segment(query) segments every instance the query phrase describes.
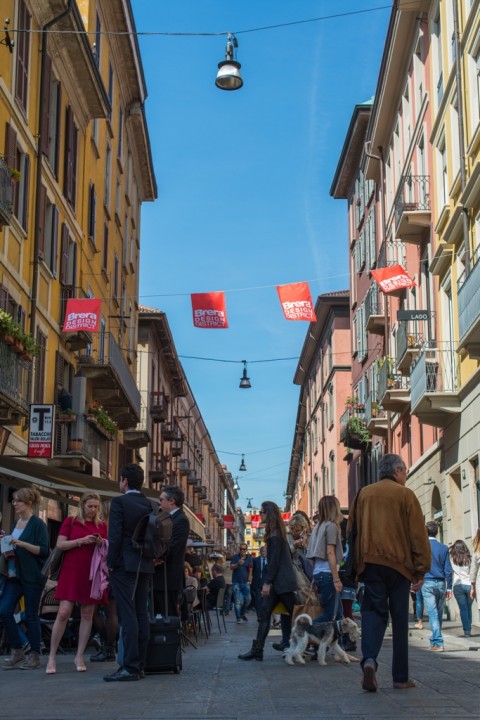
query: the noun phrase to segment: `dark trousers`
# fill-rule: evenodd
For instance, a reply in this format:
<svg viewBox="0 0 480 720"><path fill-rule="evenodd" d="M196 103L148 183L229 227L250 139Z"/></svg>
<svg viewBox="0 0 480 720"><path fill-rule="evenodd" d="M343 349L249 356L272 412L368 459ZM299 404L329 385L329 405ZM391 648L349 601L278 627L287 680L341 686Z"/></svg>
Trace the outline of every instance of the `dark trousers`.
<svg viewBox="0 0 480 720"><path fill-rule="evenodd" d="M295 602L295 596L293 592L278 594L277 595L271 587L270 593L268 597L264 597L261 607L261 615L257 633L257 643L263 648L266 639L270 630L271 616L274 608L279 602L283 602L286 609L289 614L288 616L290 623L290 629L285 628L290 636L291 624L291 618L293 613Z"/></svg>
<svg viewBox="0 0 480 720"><path fill-rule="evenodd" d="M181 590L167 590L166 594L167 598L168 608L166 607L165 594L165 590L154 590L154 608L155 614L160 614L163 616L178 616L178 606L182 600L181 596L182 592Z"/></svg>
<svg viewBox="0 0 480 720"><path fill-rule="evenodd" d="M370 658L376 661L382 645L390 614L392 625L393 643L392 676L394 682L404 682L409 679L408 666L408 620L409 614L410 580L395 570L381 565L367 564L365 570L359 579L366 584L361 608L362 630L362 667L366 659Z"/></svg>
<svg viewBox="0 0 480 720"><path fill-rule="evenodd" d="M39 615L39 605L43 589L40 587L21 583L19 579L7 579L3 594L0 600L0 619L4 625L10 647L14 649L20 649L23 645L18 631L18 627L14 617L15 610L18 602L23 595L25 604L25 618L27 626L29 643L32 651L40 653L41 637L41 633Z"/></svg>
<svg viewBox="0 0 480 720"><path fill-rule="evenodd" d="M118 568L110 574L110 581L113 595L116 601L118 616L121 627L123 646L123 667L130 672L137 673L144 668L150 629L148 610L148 601L150 574L140 573L137 581L137 574Z"/></svg>

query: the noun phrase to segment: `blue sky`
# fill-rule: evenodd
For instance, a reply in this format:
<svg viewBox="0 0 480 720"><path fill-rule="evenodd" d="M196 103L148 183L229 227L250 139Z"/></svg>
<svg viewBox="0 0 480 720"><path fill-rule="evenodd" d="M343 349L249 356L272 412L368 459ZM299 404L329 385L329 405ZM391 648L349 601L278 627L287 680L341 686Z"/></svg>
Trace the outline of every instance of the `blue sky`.
<svg viewBox="0 0 480 720"><path fill-rule="evenodd" d="M210 0L131 0L138 31L181 33L235 33L239 43L237 59L242 65L243 89L224 93L214 86L217 64L224 58L225 36L145 36L139 38L149 96L146 105L159 199L142 207L140 302L166 311L179 355L250 361L296 356L300 353L309 324L284 320L274 285L308 280L314 302L319 293L348 288L346 204L329 197L329 190L355 104L366 101L374 94L389 16L388 0L304 0L300 2L248 0L236 4ZM239 479L242 508L250 497L254 506L269 498L283 506L300 388L292 384L297 360L249 364L252 390L238 389L243 365L182 359L183 365L220 459ZM190 292L226 291L229 330L203 330L192 327ZM375 11L257 32L239 31L318 17L370 9ZM248 472L237 472L243 452Z"/></svg>

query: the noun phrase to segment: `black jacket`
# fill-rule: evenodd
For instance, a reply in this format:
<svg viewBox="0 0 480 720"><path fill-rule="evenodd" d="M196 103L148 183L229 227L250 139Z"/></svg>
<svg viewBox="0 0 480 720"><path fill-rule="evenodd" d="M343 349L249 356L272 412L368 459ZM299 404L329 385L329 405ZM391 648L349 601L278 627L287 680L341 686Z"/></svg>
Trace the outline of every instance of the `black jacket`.
<svg viewBox="0 0 480 720"><path fill-rule="evenodd" d="M184 563L186 547L190 529L189 521L182 509L180 509L172 515L172 534L165 560L166 568L167 590L182 590L184 586ZM165 590L164 566L160 565L155 568L154 585L154 590Z"/></svg>
<svg viewBox="0 0 480 720"><path fill-rule="evenodd" d="M132 544L132 535L140 519L152 511L152 504L143 494L133 492L124 494L114 498L111 503L109 519L109 530L108 535L109 545L107 557L107 566L112 569L121 568L128 572L140 572L154 574L154 565L152 559L141 558L140 551L135 549Z"/></svg>
<svg viewBox="0 0 480 720"><path fill-rule="evenodd" d="M274 591L278 594L289 592L293 592L297 589L297 585L292 561L291 554L287 540L283 540L278 531L267 540L267 569L265 583L273 586Z"/></svg>
<svg viewBox="0 0 480 720"><path fill-rule="evenodd" d="M267 567L266 558L263 558L260 556L253 558L253 569L251 589L256 590L261 589L265 582ZM262 572L262 560L265 560L264 568Z"/></svg>

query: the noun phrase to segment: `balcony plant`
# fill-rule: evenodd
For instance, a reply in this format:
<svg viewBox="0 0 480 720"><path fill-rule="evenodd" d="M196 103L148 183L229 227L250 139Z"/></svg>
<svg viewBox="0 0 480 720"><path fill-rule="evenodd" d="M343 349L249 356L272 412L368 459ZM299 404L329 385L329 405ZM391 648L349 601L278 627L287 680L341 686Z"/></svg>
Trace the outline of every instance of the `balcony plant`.
<svg viewBox="0 0 480 720"><path fill-rule="evenodd" d="M371 434L366 427L364 419L354 416L349 419L347 427L348 437L352 440L354 435L360 443L365 444L369 443L371 440Z"/></svg>
<svg viewBox="0 0 480 720"><path fill-rule="evenodd" d="M57 412L56 417L57 421L62 422L73 422L77 420L77 415L70 407L65 409L61 409Z"/></svg>
<svg viewBox="0 0 480 720"><path fill-rule="evenodd" d="M362 411L364 410L364 405L361 401L360 403L358 396L347 396L345 402L345 408L350 409L354 409Z"/></svg>
<svg viewBox="0 0 480 720"><path fill-rule="evenodd" d="M3 310L0 310L0 335L6 344L10 345L16 352L26 359L31 360L38 352L38 348L37 344L32 336L22 331L20 325L13 318L10 314Z"/></svg>
<svg viewBox="0 0 480 720"><path fill-rule="evenodd" d="M109 415L102 405L98 404L93 404L89 409L87 418L100 428L104 430L109 436L115 437L118 433L118 425Z"/></svg>

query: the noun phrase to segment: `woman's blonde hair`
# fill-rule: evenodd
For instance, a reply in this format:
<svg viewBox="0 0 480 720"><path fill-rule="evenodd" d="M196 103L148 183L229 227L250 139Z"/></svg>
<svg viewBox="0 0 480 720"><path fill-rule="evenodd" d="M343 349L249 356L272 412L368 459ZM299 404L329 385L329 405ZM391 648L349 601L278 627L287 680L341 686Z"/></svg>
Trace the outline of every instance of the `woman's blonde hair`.
<svg viewBox="0 0 480 720"><path fill-rule="evenodd" d="M81 496L77 512L77 518L81 523L85 524L85 516L84 511L86 503L90 500L96 500L99 504L95 517L94 516L93 521L98 527L100 520L100 515L99 517L101 499L99 495L95 492L90 491L85 493Z"/></svg>
<svg viewBox="0 0 480 720"><path fill-rule="evenodd" d="M42 498L40 493L38 489L35 485L28 487L24 487L14 491L12 499L18 500L27 504L35 508L39 506Z"/></svg>
<svg viewBox="0 0 480 720"><path fill-rule="evenodd" d="M311 529L310 521L304 512L296 511L291 517L288 523L289 529L296 528L300 528L305 532L310 533Z"/></svg>
<svg viewBox="0 0 480 720"><path fill-rule="evenodd" d="M337 497L332 495L326 495L320 499L318 507L318 522L321 523L327 521L333 522L339 526L341 521L343 520L343 516L341 512L340 504Z"/></svg>
<svg viewBox="0 0 480 720"><path fill-rule="evenodd" d="M473 548L475 553L480 554L480 527L477 531L475 536L473 540Z"/></svg>

